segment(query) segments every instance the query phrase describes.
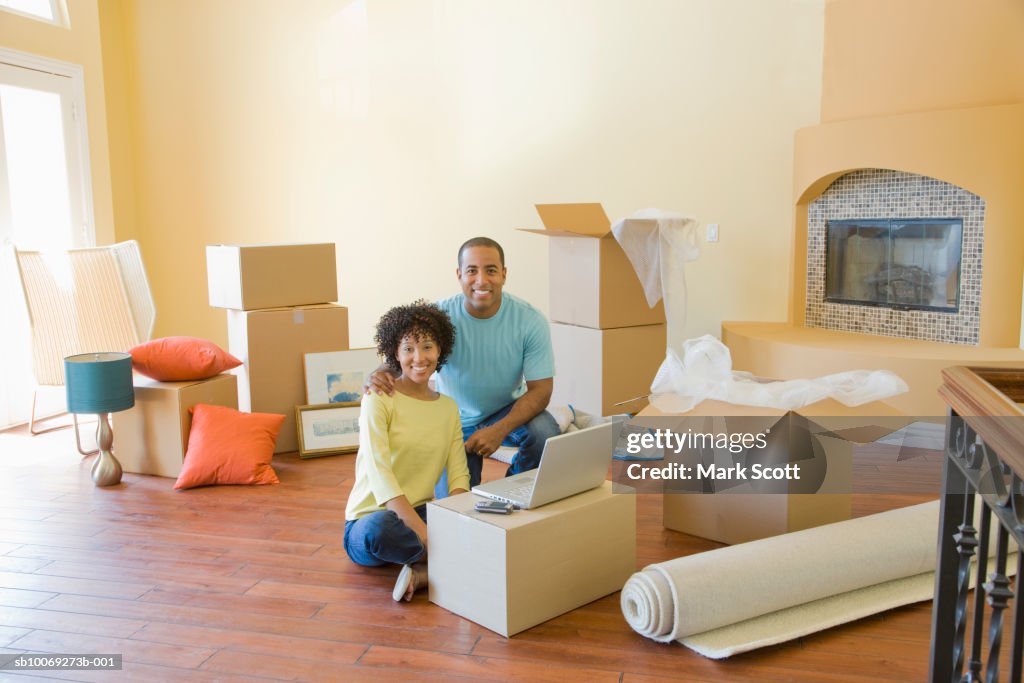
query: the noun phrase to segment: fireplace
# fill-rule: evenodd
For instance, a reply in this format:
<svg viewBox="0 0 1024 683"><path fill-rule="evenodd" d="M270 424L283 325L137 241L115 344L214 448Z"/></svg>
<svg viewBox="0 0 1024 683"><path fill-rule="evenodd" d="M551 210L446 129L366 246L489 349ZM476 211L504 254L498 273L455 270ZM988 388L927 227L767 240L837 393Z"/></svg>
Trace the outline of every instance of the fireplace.
<svg viewBox="0 0 1024 683"><path fill-rule="evenodd" d="M967 345L979 344L985 201L973 193L939 179L889 169L860 169L841 176L807 206L807 263L805 325L812 327Z"/></svg>
<svg viewBox="0 0 1024 683"><path fill-rule="evenodd" d="M904 311L921 310L956 313L958 309L963 221L959 218L936 218L890 219L843 219L826 221L825 302L865 306L875 306Z"/></svg>
<svg viewBox="0 0 1024 683"><path fill-rule="evenodd" d="M943 368L954 366L1024 368L1021 277L1024 270L1024 120L1024 103L833 120L797 131L794 156L794 234L788 321L783 322L723 321L721 337L730 350L734 368L771 378L811 377L858 369L889 369L906 380L911 390L872 408L858 407L849 411L871 410L873 415L890 415L890 410L913 416L942 416L948 408L938 393ZM937 218L961 220L960 262L955 311L913 309L832 301L827 286L829 224L838 221L928 220Z"/></svg>

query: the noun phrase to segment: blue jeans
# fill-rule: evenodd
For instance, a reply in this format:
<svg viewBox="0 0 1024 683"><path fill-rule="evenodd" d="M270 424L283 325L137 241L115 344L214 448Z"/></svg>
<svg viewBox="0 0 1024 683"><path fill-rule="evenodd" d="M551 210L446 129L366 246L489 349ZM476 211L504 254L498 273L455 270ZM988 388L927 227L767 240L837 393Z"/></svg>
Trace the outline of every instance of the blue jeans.
<svg viewBox="0 0 1024 683"><path fill-rule="evenodd" d="M364 566L380 566L386 564L412 564L423 558L425 548L416 533L411 529L390 509L372 513L356 520L347 520L345 524L343 546L350 559L357 564ZM416 507L417 514L426 522L426 504Z"/></svg>
<svg viewBox="0 0 1024 683"><path fill-rule="evenodd" d="M505 446L515 446L520 447L506 473L509 476L538 468L546 439L561 433L559 427L553 416L545 410L540 413L525 424L518 427L507 435L501 444ZM480 429L491 425L504 418L511 411L513 403L509 405L473 426L463 428L463 441L467 440L471 434ZM481 482L483 457L478 454L467 451L466 456L470 477L470 487L476 486ZM435 487L435 498L447 498L449 489L446 469Z"/></svg>

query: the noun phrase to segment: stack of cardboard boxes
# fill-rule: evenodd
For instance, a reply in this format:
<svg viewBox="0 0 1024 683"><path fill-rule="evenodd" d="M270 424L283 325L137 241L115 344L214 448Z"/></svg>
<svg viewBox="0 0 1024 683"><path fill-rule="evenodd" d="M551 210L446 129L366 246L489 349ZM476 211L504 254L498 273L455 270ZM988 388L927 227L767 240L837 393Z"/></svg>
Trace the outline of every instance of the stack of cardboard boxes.
<svg viewBox="0 0 1024 683"><path fill-rule="evenodd" d="M232 371L238 378L238 408L243 411L284 414L286 418L278 437L274 452L290 452L298 449L294 407L306 403L303 363L305 353L349 350L348 308L333 303L338 297L335 247L333 243L316 244L248 245L216 245L206 247L210 306L228 309L228 351L244 363Z"/></svg>
<svg viewBox="0 0 1024 683"><path fill-rule="evenodd" d="M536 205L545 229L524 231L549 236L551 331L556 367L552 405L569 405L588 413L605 416L627 412L635 413L645 406L651 383L665 355L666 333L664 310L661 301L653 308L648 307L642 286L628 258L611 233L609 219L600 204Z"/></svg>

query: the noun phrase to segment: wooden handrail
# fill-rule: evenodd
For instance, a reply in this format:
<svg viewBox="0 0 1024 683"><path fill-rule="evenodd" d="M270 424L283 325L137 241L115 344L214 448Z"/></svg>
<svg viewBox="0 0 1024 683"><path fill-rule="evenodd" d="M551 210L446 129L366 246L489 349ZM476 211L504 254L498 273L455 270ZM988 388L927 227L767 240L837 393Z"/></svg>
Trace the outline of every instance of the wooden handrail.
<svg viewBox="0 0 1024 683"><path fill-rule="evenodd" d="M963 418L1019 477L1024 478L1024 411L1015 401L1024 400L1024 370L1015 370L956 366L942 370L943 382L938 392L953 411Z"/></svg>

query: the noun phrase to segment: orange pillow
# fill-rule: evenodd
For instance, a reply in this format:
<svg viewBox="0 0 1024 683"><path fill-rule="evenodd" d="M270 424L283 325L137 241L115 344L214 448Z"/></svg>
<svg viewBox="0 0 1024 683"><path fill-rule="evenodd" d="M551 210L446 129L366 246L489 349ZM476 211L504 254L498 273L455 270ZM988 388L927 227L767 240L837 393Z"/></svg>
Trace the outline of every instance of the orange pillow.
<svg viewBox="0 0 1024 683"><path fill-rule="evenodd" d="M210 341L186 336L174 336L152 340L130 349L134 369L140 373L158 381L181 381L206 379L243 364L242 362Z"/></svg>
<svg viewBox="0 0 1024 683"><path fill-rule="evenodd" d="M262 413L243 413L228 407L200 404L192 408L192 422L187 450L182 470L174 486L175 490L207 485L235 484L240 485L279 483L279 479L270 464L276 439L285 415Z"/></svg>

